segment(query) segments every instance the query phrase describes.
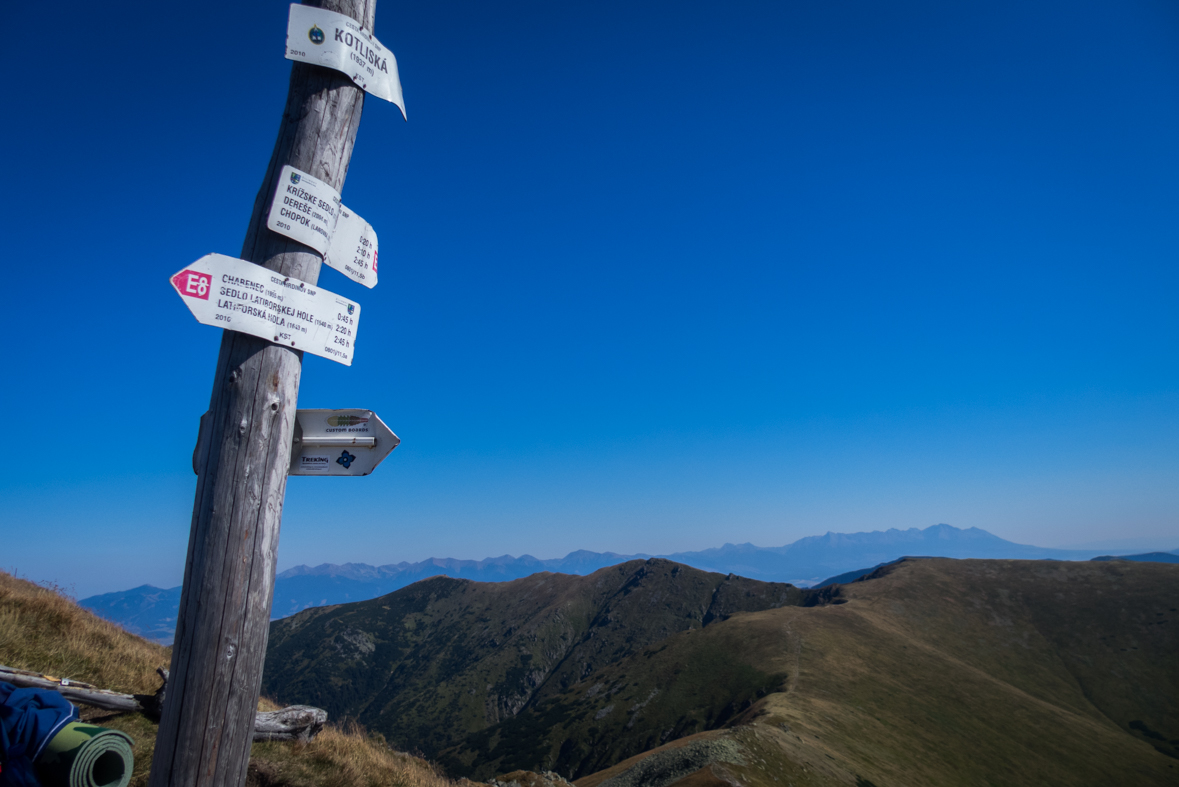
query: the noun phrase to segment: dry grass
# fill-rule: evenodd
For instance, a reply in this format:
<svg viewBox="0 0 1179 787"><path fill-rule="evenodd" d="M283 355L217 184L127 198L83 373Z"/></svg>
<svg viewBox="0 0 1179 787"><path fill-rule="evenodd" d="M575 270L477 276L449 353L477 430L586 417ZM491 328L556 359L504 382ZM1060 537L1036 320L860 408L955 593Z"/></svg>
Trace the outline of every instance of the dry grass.
<svg viewBox="0 0 1179 787"><path fill-rule="evenodd" d="M251 782L261 785L285 784L324 787L381 787L394 784L400 787L452 787L456 784L421 759L389 749L380 735L370 736L360 725L348 724L342 728L329 726L312 742L305 744L258 743L254 745L251 761Z"/></svg>
<svg viewBox="0 0 1179 787"><path fill-rule="evenodd" d="M329 724L312 742L303 744L271 742L253 744L247 783L248 787L465 787L462 783L451 781L424 760L389 749L380 735L370 735L359 725L346 724L342 727ZM129 787L146 787L154 748L155 725L144 717L133 714L105 716L95 714L90 721L127 733L135 742L135 767ZM276 709L276 705L265 700L259 703L259 710Z"/></svg>
<svg viewBox="0 0 1179 787"><path fill-rule="evenodd" d="M129 693L153 693L161 685L155 668L167 667L170 661L169 649L131 635L116 625L98 618L54 590L0 572L0 664L86 681L107 689Z"/></svg>
<svg viewBox="0 0 1179 787"><path fill-rule="evenodd" d="M170 662L169 649L139 638L81 608L56 591L0 572L0 664L89 682L100 687L130 693L154 693L160 682L154 670ZM314 741L305 744L263 743L253 745L249 781L255 787L464 787L464 782L453 782L424 760L389 749L382 737L370 735L352 723L343 728L329 725ZM114 714L85 708L83 716L93 723L124 731L134 739L135 767L130 787L146 787L154 747L156 725L139 714ZM264 699L258 704L261 710L278 709L277 703Z"/></svg>

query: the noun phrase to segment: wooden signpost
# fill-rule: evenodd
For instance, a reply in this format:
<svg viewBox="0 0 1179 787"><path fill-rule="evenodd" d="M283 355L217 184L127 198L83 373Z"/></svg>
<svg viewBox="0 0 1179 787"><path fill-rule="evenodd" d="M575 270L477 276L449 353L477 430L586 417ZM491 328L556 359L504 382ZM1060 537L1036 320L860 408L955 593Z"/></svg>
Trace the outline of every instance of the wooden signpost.
<svg viewBox="0 0 1179 787"><path fill-rule="evenodd" d="M268 339L227 329L223 334L208 413L202 419L196 465L198 480L168 687L157 737L149 785L153 787L221 787L245 783L268 634L280 526L295 423L303 352ZM322 259L318 251L266 228L267 215L285 165L309 174L340 193L347 173L365 100L365 73L349 74L300 61L292 67L288 96L271 159L256 199L240 258L275 272L281 278L317 285ZM391 92L389 70L396 77L396 61L370 37L374 28L375 0L309 0L304 4L345 15L359 25L354 47L368 59L369 82ZM321 24L288 34L288 59L295 33L307 38L308 52L327 40Z"/></svg>

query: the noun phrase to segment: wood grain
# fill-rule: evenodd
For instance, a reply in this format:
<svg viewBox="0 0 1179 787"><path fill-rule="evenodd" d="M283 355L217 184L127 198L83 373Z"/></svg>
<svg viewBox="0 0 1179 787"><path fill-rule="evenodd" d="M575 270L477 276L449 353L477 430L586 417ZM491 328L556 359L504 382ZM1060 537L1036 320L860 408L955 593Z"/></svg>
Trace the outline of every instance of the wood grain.
<svg viewBox="0 0 1179 787"><path fill-rule="evenodd" d="M168 690L155 750L149 787L218 787L244 784L267 640L279 534L303 354L251 336L225 330L217 364L207 419L203 419L202 450L197 452L198 480ZM364 94L344 73L295 62L277 139L247 230L241 257L289 277L316 285L322 260L318 252L266 229L266 213L282 167L288 163L342 191L362 113ZM372 31L376 0L325 0L307 3L349 15Z"/></svg>

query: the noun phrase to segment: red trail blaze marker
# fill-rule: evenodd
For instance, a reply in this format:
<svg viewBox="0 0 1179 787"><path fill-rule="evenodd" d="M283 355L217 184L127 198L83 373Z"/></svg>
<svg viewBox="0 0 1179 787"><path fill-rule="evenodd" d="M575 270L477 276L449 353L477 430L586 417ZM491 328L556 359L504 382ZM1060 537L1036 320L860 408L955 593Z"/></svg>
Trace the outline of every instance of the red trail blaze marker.
<svg viewBox="0 0 1179 787"><path fill-rule="evenodd" d="M194 271L186 270L174 275L171 281L181 295L208 300L212 280L210 275Z"/></svg>

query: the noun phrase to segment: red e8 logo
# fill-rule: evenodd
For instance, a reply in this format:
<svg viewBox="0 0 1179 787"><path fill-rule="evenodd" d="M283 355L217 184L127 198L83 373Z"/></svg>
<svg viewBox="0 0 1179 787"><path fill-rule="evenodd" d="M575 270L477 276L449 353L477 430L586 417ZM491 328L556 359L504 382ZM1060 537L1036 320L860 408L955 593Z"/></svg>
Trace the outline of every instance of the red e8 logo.
<svg viewBox="0 0 1179 787"><path fill-rule="evenodd" d="M187 270L175 275L172 280L174 284L182 295L207 300L211 289L211 275Z"/></svg>

